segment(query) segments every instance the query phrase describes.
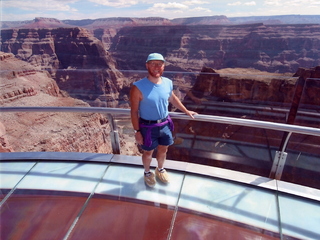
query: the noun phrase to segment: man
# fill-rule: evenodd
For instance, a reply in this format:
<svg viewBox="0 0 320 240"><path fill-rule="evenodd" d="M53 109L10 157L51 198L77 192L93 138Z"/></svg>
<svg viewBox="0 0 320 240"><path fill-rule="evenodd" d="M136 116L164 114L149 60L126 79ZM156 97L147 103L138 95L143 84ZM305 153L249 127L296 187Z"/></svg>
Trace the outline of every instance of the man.
<svg viewBox="0 0 320 240"><path fill-rule="evenodd" d="M173 92L173 85L171 80L162 76L164 69L165 61L162 55L158 53L151 53L148 57L146 63L146 67L148 71L148 76L134 83L130 91L131 119L133 127L135 131L135 137L136 141L141 147L143 151L142 160L145 172L144 173L144 179L146 184L150 187L154 187L156 183L155 177L165 183L169 183L169 178L164 166L168 146L173 144L173 139L172 134L173 124L168 111L169 102L177 108L191 117L192 119L196 113L187 109ZM152 154L157 147L157 152L156 157L158 165L154 173L150 171L150 166L152 159Z"/></svg>

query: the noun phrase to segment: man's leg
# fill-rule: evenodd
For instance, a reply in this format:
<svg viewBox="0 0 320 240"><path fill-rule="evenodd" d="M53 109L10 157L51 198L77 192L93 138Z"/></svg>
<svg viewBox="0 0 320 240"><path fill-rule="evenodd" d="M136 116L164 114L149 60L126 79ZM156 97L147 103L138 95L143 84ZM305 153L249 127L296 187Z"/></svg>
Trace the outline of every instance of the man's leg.
<svg viewBox="0 0 320 240"><path fill-rule="evenodd" d="M167 149L168 151L168 146L159 145L157 151L157 152L156 158L158 163L158 168L161 169L164 167L164 163L166 159Z"/></svg>
<svg viewBox="0 0 320 240"><path fill-rule="evenodd" d="M155 174L159 179L161 181L164 183L169 183L169 178L167 173L165 169L164 168L164 163L166 159L167 149L168 151L168 146L160 145L159 144L157 154L156 159L157 157L158 166L155 171Z"/></svg>
<svg viewBox="0 0 320 240"><path fill-rule="evenodd" d="M142 159L143 164L145 171L145 172L149 172L150 170L150 166L152 159L152 155L154 150L148 151L144 150L143 152Z"/></svg>
<svg viewBox="0 0 320 240"><path fill-rule="evenodd" d="M152 159L152 155L154 150L148 151L143 150L142 160L144 168L144 179L146 184L150 187L154 187L156 183L155 177L154 173L150 171L150 166Z"/></svg>

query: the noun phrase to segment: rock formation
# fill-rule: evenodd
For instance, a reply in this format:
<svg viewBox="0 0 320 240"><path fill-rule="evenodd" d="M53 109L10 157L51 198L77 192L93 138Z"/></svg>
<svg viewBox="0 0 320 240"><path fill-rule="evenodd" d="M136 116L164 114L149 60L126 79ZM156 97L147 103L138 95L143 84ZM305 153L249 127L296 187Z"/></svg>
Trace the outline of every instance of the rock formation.
<svg viewBox="0 0 320 240"><path fill-rule="evenodd" d="M30 151L66 151L87 152L112 153L109 137L109 129L108 120L102 114L86 113L78 113L16 112L5 112L0 114L0 152L13 151L19 152ZM28 63L17 59L11 54L0 52L0 60L1 68L6 70L1 71L0 80L1 84L0 89L0 99L2 107L25 106L44 106L89 107L89 105L82 101L77 99L62 96L56 83L46 71L35 68Z"/></svg>
<svg viewBox="0 0 320 240"><path fill-rule="evenodd" d="M13 150L12 145L11 147L7 139L6 130L5 126L0 122L0 152L13 152Z"/></svg>
<svg viewBox="0 0 320 240"><path fill-rule="evenodd" d="M253 68L264 71L273 72L288 72L293 73L300 67L305 67L310 68L320 64L320 25L273 25L252 24L248 25L235 25L231 26L215 25L204 25L156 26L126 27L121 29L114 38L110 51L117 61L120 69L143 69L145 57L151 52L159 52L165 55L167 61L167 65L173 65L189 71L200 71L204 65L215 69L232 68Z"/></svg>
<svg viewBox="0 0 320 240"><path fill-rule="evenodd" d="M293 73L300 67L311 67L319 65L319 27L320 16L306 16L288 15L284 16L235 18L228 18L224 16L196 17L192 18L181 18L169 20L164 18L114 18L71 20L62 20L43 18L38 18L34 20L16 25L14 29L44 29L71 26L75 29L81 28L79 36L85 32L84 28L93 35L102 42L102 48L111 52L119 65L117 69L137 69L141 64L137 59L144 58L150 52L157 51L165 54L168 62L176 67L193 71L200 71L204 65L216 69L231 67L245 68L250 67L269 72L289 72ZM51 60L57 63L56 58L43 55L42 59L38 56L34 61L41 62L42 65L52 66L46 62ZM30 51L25 46L19 54L23 59L29 55ZM10 52L5 43L1 51ZM6 25L14 28L11 22ZM25 38L25 32L19 39ZM6 41L7 35L1 40ZM71 39L78 37L74 34ZM15 41L13 36L11 41Z"/></svg>
<svg viewBox="0 0 320 240"><path fill-rule="evenodd" d="M320 94L319 96L320 90L320 66L315 66L317 67L309 68L299 68L295 74L294 73L294 77L300 77L304 78L305 82L305 87L304 85L302 96L301 103L303 107L308 109L315 110L319 108L320 104Z"/></svg>
<svg viewBox="0 0 320 240"><path fill-rule="evenodd" d="M272 73L264 72L253 69L247 69L229 68L217 70L207 67L203 67L200 74L198 74L191 88L178 87L186 93L183 102L188 108L203 114L214 115L220 115L215 107L208 107L212 104L222 103L239 104L243 104L247 106L264 106L268 108L278 107L289 109L294 97L297 86L298 78L301 77L305 79L305 83L302 87L302 95L299 108L301 110L315 110L319 109L320 103L320 96L316 93L320 92L320 86L319 82L320 74L320 66L308 69L304 68L299 68L296 73L292 75L288 74ZM270 120L265 116L257 114L258 115L250 115L252 119L285 122L285 118L281 119L275 119L273 114ZM242 117L243 112L239 111L238 114L228 116ZM263 112L263 108L257 112Z"/></svg>
<svg viewBox="0 0 320 240"><path fill-rule="evenodd" d="M1 31L2 45L3 51L14 54L17 58L28 62L38 69L48 71L56 81L60 89L67 92L70 96L79 98L92 104L101 101L105 106L114 107L118 104L119 91L123 83L118 83L122 78L122 74L116 68L116 63L105 50L101 42L96 38L86 29L76 27L74 28L59 28L10 29Z"/></svg>
<svg viewBox="0 0 320 240"><path fill-rule="evenodd" d="M92 19L82 20L67 20L61 21L64 23L75 26L80 26L84 28L86 28L90 30L102 28L108 28L119 29L123 27L128 27L143 26L147 25L148 26L153 25L151 26L162 25L173 25L174 23L168 19L157 17L136 18L124 17L116 17L112 18L102 18L91 20Z"/></svg>
<svg viewBox="0 0 320 240"><path fill-rule="evenodd" d="M284 107L288 106L292 100L295 88L297 77L292 77L288 75L270 73L252 69L229 68L217 70L207 67L203 67L200 74L197 75L195 82L190 89L187 88L186 96L182 102L189 108L202 114L241 117L245 114L241 111L225 111L214 106L219 104L232 106L235 103L239 109L241 104L247 106ZM255 114L253 110L253 115L249 115L251 119L278 121L277 119L268 119L263 115ZM264 112L262 108L258 113ZM283 123L283 119L278 120Z"/></svg>
<svg viewBox="0 0 320 240"><path fill-rule="evenodd" d="M194 17L184 18L180 18L172 19L171 22L176 25L222 25L231 24L229 18L223 15L220 15L220 16Z"/></svg>
<svg viewBox="0 0 320 240"><path fill-rule="evenodd" d="M107 28L111 27L119 29L125 26L170 25L211 25L213 24L218 25L223 25L227 24L231 25L261 23L270 25L271 24L320 24L320 15L285 15L263 16L235 17L229 17L222 15L218 15L216 16L190 17L191 18L177 18L170 20L165 18L155 17L134 18L126 17L117 17L93 19L67 20L59 20L51 18L36 18L32 20L18 21L1 21L0 25L2 29L13 28L20 28L34 24L40 21L47 24L47 26L40 25L43 28L48 28L50 23L52 27L65 27L65 25L76 27L84 27L90 29Z"/></svg>
<svg viewBox="0 0 320 240"><path fill-rule="evenodd" d="M166 58L166 71L191 72L199 72L205 66L216 70L245 68L256 69L267 72L288 72L292 74L300 67L311 67L319 65L320 57L320 25L267 25L259 24L227 26L223 25L191 25L197 23L214 19L212 18L183 19L179 20L182 25L160 26L139 26L133 27L134 23L138 25L145 24L149 21L153 24L163 22L162 18L136 19L117 18L113 19L100 19L103 22L127 24L131 26L122 28L118 31L109 31L107 35L105 29L95 29L93 34L106 41L104 45L86 29L78 27L70 28L60 28L8 29L1 32L2 49L9 53L13 53L16 57L32 64L36 69L49 71L61 90L67 95L78 98L87 102L92 106L107 107L128 107L127 98L131 82L140 78L124 76L119 70L145 70L145 58L151 52L159 52L164 54ZM272 83L260 88L269 90L255 95L261 100L281 98L281 102L287 93L279 94L270 93L275 89L280 90ZM227 87L230 91L232 85L237 89L242 87L236 86L230 79L224 83L219 84L222 93ZM222 98L237 101L237 95L221 96L220 92L214 94ZM57 22L49 19L38 19L35 23L48 22ZM251 98L242 91L241 96L245 99ZM184 83L177 83L179 88L185 88ZM111 46L109 51L105 50L105 45ZM215 20L222 20L226 18L221 16ZM185 94L180 92L181 100ZM85 20L82 25L89 24ZM287 98L286 102L291 102Z"/></svg>
<svg viewBox="0 0 320 240"><path fill-rule="evenodd" d="M29 23L24 24L18 28L26 28L30 29L37 28L66 28L75 27L70 25L69 25L57 19L53 18L48 18L38 17Z"/></svg>
<svg viewBox="0 0 320 240"><path fill-rule="evenodd" d="M228 18L232 24L250 24L254 23L275 24L320 24L320 15L302 15L297 14L293 15L284 15L264 16L259 16L239 17L234 17Z"/></svg>

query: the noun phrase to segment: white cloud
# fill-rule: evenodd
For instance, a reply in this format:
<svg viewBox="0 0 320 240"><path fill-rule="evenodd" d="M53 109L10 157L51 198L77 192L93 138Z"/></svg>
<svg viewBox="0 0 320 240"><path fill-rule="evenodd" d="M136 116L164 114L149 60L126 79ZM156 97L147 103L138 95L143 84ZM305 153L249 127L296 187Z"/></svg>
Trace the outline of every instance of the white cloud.
<svg viewBox="0 0 320 240"><path fill-rule="evenodd" d="M68 3L66 2L70 3L74 3L80 1L78 0L52 0L57 2L61 2Z"/></svg>
<svg viewBox="0 0 320 240"><path fill-rule="evenodd" d="M67 4L65 4L65 2L69 2L71 3L76 1L64 1L48 0L44 2L41 0L26 1L24 0L16 0L10 1L12 0L8 1L4 1L2 2L2 6L3 8L8 7L17 8L17 7L24 10L37 11L77 11L76 9L72 8Z"/></svg>
<svg viewBox="0 0 320 240"><path fill-rule="evenodd" d="M88 0L91 2L101 5L113 7L129 7L138 4L138 1L132 0Z"/></svg>
<svg viewBox="0 0 320 240"><path fill-rule="evenodd" d="M207 8L197 7L189 10L191 11L189 12L198 12L205 13L203 12L207 13L209 13L213 12L209 9Z"/></svg>
<svg viewBox="0 0 320 240"><path fill-rule="evenodd" d="M281 6L282 5L281 1L282 2L281 0L265 0L264 3L265 5L276 6Z"/></svg>
<svg viewBox="0 0 320 240"><path fill-rule="evenodd" d="M311 6L315 8L312 12L317 12L318 10L318 13L315 13L318 15L320 11L318 8L320 5L320 1L318 0L289 0L285 1L279 0L265 0L264 3L264 5L274 8L278 7L279 8L275 11L279 11L283 13L284 14L286 14L286 10L291 10L296 12L296 15L298 12L302 12L299 14L312 14L309 12L305 10ZM285 7L285 9L280 8L282 7ZM287 14L291 14L289 11Z"/></svg>
<svg viewBox="0 0 320 240"><path fill-rule="evenodd" d="M242 5L247 6L255 6L256 4L256 2L255 1L247 2L242 3L241 1L239 1L235 2L226 4L229 6L238 6Z"/></svg>
<svg viewBox="0 0 320 240"><path fill-rule="evenodd" d="M236 1L238 2L229 3L226 5L231 6L238 6L242 4L240 1Z"/></svg>
<svg viewBox="0 0 320 240"><path fill-rule="evenodd" d="M256 2L254 1L250 1L252 2L245 2L244 5L247 6L255 6L256 4Z"/></svg>
<svg viewBox="0 0 320 240"><path fill-rule="evenodd" d="M311 5L320 5L320 1L318 0L289 0L283 3L288 6L300 6L307 7Z"/></svg>
<svg viewBox="0 0 320 240"><path fill-rule="evenodd" d="M209 2L208 1L196 0L192 0L190 1L183 1L182 4L189 5L197 5L208 4Z"/></svg>
<svg viewBox="0 0 320 240"><path fill-rule="evenodd" d="M186 10L189 8L187 5L180 3L174 2L171 2L167 3L155 3L152 7L147 10L151 12L153 11L157 12L171 11L178 12Z"/></svg>

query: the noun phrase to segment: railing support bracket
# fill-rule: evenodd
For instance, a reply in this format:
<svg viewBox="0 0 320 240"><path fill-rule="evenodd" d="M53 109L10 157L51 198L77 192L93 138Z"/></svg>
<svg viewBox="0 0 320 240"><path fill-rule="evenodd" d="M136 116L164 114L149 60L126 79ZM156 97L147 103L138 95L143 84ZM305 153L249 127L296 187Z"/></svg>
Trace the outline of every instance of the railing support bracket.
<svg viewBox="0 0 320 240"><path fill-rule="evenodd" d="M280 180L282 175L283 169L284 168L287 157L287 153L283 151L276 151L274 159L272 168L270 174L269 178L273 178L277 180Z"/></svg>

